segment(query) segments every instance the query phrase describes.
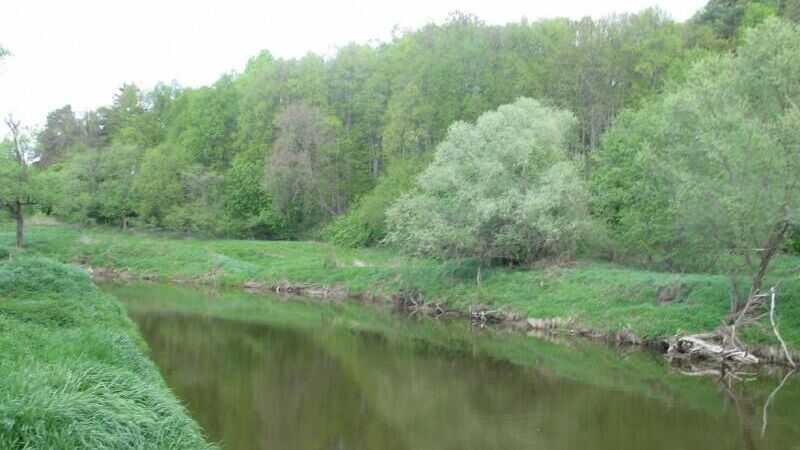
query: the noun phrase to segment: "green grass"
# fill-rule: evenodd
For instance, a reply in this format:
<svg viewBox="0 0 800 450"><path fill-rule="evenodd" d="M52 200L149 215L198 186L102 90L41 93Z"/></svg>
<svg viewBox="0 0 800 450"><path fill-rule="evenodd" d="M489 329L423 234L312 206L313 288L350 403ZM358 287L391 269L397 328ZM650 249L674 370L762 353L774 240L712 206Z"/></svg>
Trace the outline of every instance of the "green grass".
<svg viewBox="0 0 800 450"><path fill-rule="evenodd" d="M298 242L186 239L163 237L151 234L92 229L82 233L67 226L41 226L28 229L28 253L46 255L63 261L96 266L127 268L140 275L149 274L165 280L173 278L196 278L219 285L238 286L247 281L258 281L270 284L285 282L308 282L327 285L341 285L353 294L368 292L389 294L410 290L418 291L427 300L459 308L478 303L507 307L531 317L570 317L593 329L612 332L626 327L642 338L656 338L682 331L688 333L715 329L729 309L730 284L727 276L708 274L679 274L652 272L587 261L569 267L533 269L484 268L482 286L475 285L475 266L469 263L443 263L425 259L404 257L389 249L341 249L320 242ZM784 336L794 348L800 347L800 257L780 257L773 266L767 284L781 281L778 315ZM769 329L754 328L745 334L750 341L773 342ZM658 291L670 286L677 286L678 295L669 302L658 302ZM10 248L14 234L9 228L0 233L0 243Z"/></svg>
<svg viewBox="0 0 800 450"><path fill-rule="evenodd" d="M156 368L146 355L146 348L134 325L114 298L98 290L84 272L77 268L39 257L20 256L0 264L0 390L0 449L212 449L198 427L162 380Z"/></svg>

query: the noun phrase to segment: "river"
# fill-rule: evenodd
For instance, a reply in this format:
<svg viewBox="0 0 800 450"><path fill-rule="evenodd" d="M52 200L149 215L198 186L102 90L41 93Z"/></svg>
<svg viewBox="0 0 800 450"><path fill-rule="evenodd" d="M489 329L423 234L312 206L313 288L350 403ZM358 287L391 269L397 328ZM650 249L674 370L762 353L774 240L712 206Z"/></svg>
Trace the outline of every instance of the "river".
<svg viewBox="0 0 800 450"><path fill-rule="evenodd" d="M689 449L800 449L800 378L791 376L769 405L765 433L762 437L764 403L781 380L782 373L762 374L756 379L724 385L712 379L688 377L670 368L660 355L578 340L537 338L484 330L472 330L462 321L407 320L378 307L350 303L324 304L299 299L219 291L202 291L170 285L136 284L104 287L122 301L139 328L162 375L212 441L229 450L269 449L284 450L395 450L584 449L588 450Z"/></svg>

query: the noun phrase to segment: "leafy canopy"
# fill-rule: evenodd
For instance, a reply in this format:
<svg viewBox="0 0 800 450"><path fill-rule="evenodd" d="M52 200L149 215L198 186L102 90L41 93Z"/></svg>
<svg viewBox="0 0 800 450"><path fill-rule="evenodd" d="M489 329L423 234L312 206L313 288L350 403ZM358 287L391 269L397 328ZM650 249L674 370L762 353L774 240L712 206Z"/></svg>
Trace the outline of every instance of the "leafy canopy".
<svg viewBox="0 0 800 450"><path fill-rule="evenodd" d="M594 200L598 211L619 237L629 253L644 249L649 258L667 260L684 265L749 260L753 254L766 264L776 240L781 244L783 236L800 215L800 139L797 132L800 125L800 29L794 24L773 18L748 33L736 56L711 58L695 65L685 84L658 101L621 119L597 154L593 180Z"/></svg>
<svg viewBox="0 0 800 450"><path fill-rule="evenodd" d="M572 252L583 228L585 216L585 190L577 169L568 156L568 141L575 124L575 118L571 113L543 105L536 100L522 98L480 116L475 124L456 122L450 129L445 139L436 149L433 162L420 176L411 192L401 197L387 212L389 231L387 240L412 253L435 255L446 258L459 257L476 257L485 261L496 259L524 261Z"/></svg>

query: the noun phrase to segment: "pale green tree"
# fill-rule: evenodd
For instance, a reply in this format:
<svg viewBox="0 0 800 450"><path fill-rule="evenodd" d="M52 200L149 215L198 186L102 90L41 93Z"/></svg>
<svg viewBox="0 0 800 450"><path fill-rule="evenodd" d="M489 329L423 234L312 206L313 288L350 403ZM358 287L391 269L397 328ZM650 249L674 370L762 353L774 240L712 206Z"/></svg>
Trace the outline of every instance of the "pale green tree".
<svg viewBox="0 0 800 450"><path fill-rule="evenodd" d="M481 115L475 124L458 122L452 125L444 141L437 146L433 162L419 177L414 188L395 203L387 212L388 233L387 241L411 253L447 258L475 257L484 264L494 261L527 262L546 257L569 255L573 252L584 228L586 215L584 184L575 165L568 157L568 144L576 123L571 113L546 106L530 98L522 98L517 101Z"/></svg>

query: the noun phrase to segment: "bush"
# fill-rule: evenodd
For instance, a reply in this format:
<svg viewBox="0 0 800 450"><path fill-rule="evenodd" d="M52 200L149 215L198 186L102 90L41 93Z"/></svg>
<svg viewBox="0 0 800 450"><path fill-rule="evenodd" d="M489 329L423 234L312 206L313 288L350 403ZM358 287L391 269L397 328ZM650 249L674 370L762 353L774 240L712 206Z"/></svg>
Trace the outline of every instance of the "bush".
<svg viewBox="0 0 800 450"><path fill-rule="evenodd" d="M484 261L500 259L506 261L527 262L542 258L573 253L586 225L586 192L579 172L567 154L568 137L575 123L572 113L545 106L532 99L522 98L515 102L479 116L476 124L457 122L451 127L445 140L437 147L433 162L418 178L414 189L399 199L387 212L388 233L387 240L408 252L446 258L474 257Z"/></svg>
<svg viewBox="0 0 800 450"><path fill-rule="evenodd" d="M341 247L352 248L370 246L380 243L386 237L386 211L392 203L412 186L415 177L424 166L424 160L409 159L391 162L387 171L380 179L376 187L362 198L346 213L338 217L328 224L322 231L322 238Z"/></svg>

